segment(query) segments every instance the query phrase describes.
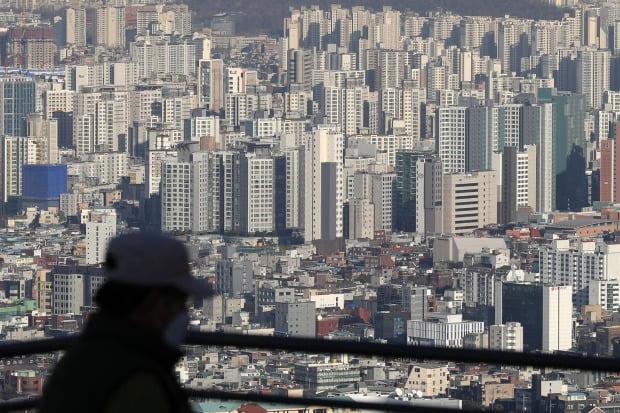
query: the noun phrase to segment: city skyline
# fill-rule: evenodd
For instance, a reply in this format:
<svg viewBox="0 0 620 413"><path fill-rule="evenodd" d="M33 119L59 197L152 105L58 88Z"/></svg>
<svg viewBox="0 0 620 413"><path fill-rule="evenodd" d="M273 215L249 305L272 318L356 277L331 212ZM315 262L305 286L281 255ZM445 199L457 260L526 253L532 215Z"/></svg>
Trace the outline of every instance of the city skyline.
<svg viewBox="0 0 620 413"><path fill-rule="evenodd" d="M503 2L476 10L447 1L379 4L368 2L284 2L272 7L264 3L199 6L195 0L182 3L159 0L8 0L0 16L0 341L37 339L79 332L99 311L96 296L106 282L107 246L117 236L139 231L163 232L185 244L192 275L212 286L213 296L187 302L190 331L323 339L433 347L612 357L620 354L620 1L528 0L519 13ZM596 412L620 409L617 374L418 360L391 360L343 354L323 355L194 346L186 348L174 371L180 385L189 388L419 403L432 408L484 408L515 412ZM48 354L19 365L2 364L4 400L40 395L60 354ZM201 413L277 411L276 406L194 402L192 407ZM303 412L324 413L331 410L308 407Z"/></svg>

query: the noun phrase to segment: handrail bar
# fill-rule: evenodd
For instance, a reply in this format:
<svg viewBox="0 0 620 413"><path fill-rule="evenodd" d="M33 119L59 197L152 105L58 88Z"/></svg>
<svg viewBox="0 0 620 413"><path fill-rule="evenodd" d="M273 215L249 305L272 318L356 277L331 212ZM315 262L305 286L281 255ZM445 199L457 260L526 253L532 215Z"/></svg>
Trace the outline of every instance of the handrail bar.
<svg viewBox="0 0 620 413"><path fill-rule="evenodd" d="M225 346L270 350L285 350L296 352L338 354L348 354L378 357L494 364L545 368L549 367L570 370L610 372L620 372L620 359L605 357L593 357L577 355L511 352L501 351L462 349L361 342L346 340L332 340L290 337L285 337L233 334L212 332L198 332L190 331L186 339L186 345L216 346L220 347ZM63 337L34 340L4 344L0 344L0 358L5 358L64 350L76 342L78 334Z"/></svg>

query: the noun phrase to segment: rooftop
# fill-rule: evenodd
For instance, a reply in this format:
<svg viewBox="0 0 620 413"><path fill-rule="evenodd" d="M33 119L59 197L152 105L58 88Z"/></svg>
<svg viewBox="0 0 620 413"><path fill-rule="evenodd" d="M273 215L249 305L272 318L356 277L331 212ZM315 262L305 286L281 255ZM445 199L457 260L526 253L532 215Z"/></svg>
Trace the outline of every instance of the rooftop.
<svg viewBox="0 0 620 413"><path fill-rule="evenodd" d="M553 230L573 230L586 227L597 226L610 225L614 225L614 222L610 220L606 220L595 218L588 218L584 219L580 219L561 221L562 222L547 225L545 228Z"/></svg>

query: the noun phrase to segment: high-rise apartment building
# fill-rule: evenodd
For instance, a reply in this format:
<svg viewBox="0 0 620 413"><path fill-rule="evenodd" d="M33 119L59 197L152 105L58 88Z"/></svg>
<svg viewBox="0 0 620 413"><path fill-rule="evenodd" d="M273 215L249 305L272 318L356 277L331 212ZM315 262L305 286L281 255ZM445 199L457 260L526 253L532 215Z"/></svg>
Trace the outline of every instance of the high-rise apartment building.
<svg viewBox="0 0 620 413"><path fill-rule="evenodd" d="M160 35L146 35L136 37L134 41L130 43L130 55L136 67L137 76L149 78L158 74L175 74L187 76L196 76L196 45L191 38L187 37Z"/></svg>
<svg viewBox="0 0 620 413"><path fill-rule="evenodd" d="M601 306L603 310L614 312L618 311L620 308L620 280L599 280L595 279L590 281L588 289L589 296L588 299L588 304Z"/></svg>
<svg viewBox="0 0 620 413"><path fill-rule="evenodd" d="M576 92L585 96L585 101L588 108L598 109L602 107L603 95L610 87L610 54L608 50L598 50L594 49L590 50L579 50L577 54L576 67L576 79L577 85Z"/></svg>
<svg viewBox="0 0 620 413"><path fill-rule="evenodd" d="M324 88L324 103L323 105L327 123L338 125L345 135L355 135L364 125L364 104L368 99L369 92L368 87L352 85L344 88L330 87Z"/></svg>
<svg viewBox="0 0 620 413"><path fill-rule="evenodd" d="M89 265L94 265L102 263L105 261L106 253L108 244L112 238L116 236L117 230L117 218L115 213L105 213L99 215L97 220L94 220L86 223L86 235L85 239L86 247L86 256L85 263Z"/></svg>
<svg viewBox="0 0 620 413"><path fill-rule="evenodd" d="M176 33L182 35L191 35L191 13L187 5L183 4L168 4L166 5L161 4L157 5L146 5L138 8L136 12L136 30L139 35L158 32L169 35Z"/></svg>
<svg viewBox="0 0 620 413"><path fill-rule="evenodd" d="M604 139L600 141L600 200L607 202L618 202L620 199L620 147L618 139L620 135L620 129L616 123L615 128L615 139Z"/></svg>
<svg viewBox="0 0 620 413"><path fill-rule="evenodd" d="M573 347L573 329L572 312L567 310L572 307L572 286L545 286L543 292L543 305L542 309L543 315L543 319L542 350L546 352L569 350Z"/></svg>
<svg viewBox="0 0 620 413"><path fill-rule="evenodd" d="M400 88L405 77L405 67L410 64L410 56L409 52L401 50L380 50L378 56L378 66L376 73L375 85L377 89Z"/></svg>
<svg viewBox="0 0 620 413"><path fill-rule="evenodd" d="M74 110L74 128L73 133L76 150L80 154L101 151L110 151L127 150L128 143L129 113L129 94L125 91L112 91L95 88L89 88L76 95Z"/></svg>
<svg viewBox="0 0 620 413"><path fill-rule="evenodd" d="M96 10L96 34L95 41L96 45L100 45L109 48L124 48L126 43L125 26L125 8L111 5L107 5L101 7Z"/></svg>
<svg viewBox="0 0 620 413"><path fill-rule="evenodd" d="M372 204L368 198L349 198L348 202L345 205L345 211L344 234L345 238L350 239L374 239L375 219L374 204Z"/></svg>
<svg viewBox="0 0 620 413"><path fill-rule="evenodd" d="M36 111L36 87L33 79L19 76L6 76L0 78L0 134L15 136L26 136L26 117L30 114Z"/></svg>
<svg viewBox="0 0 620 413"><path fill-rule="evenodd" d="M549 127L552 135L552 140L548 140L548 133L545 133L545 142L540 145L540 160L545 159L544 169L552 173L538 173L542 180L551 175L552 180L551 185L545 185L546 191L538 190L543 197L550 188L553 195L550 204L552 209L565 210L579 210L588 204L587 193L587 180L585 176L585 137L584 128L586 103L583 95L559 92L546 88L538 89L538 104L550 103L552 107L552 122L548 123L546 111L544 117L545 123L540 126ZM551 164L547 161L551 158Z"/></svg>
<svg viewBox="0 0 620 413"><path fill-rule="evenodd" d="M21 194L23 182L22 177L22 166L29 164L36 164L38 151L36 138L4 135L6 136L0 136L0 140L2 153L0 176L0 190L2 194L1 202L6 202L10 196L17 196Z"/></svg>
<svg viewBox="0 0 620 413"><path fill-rule="evenodd" d="M47 164L55 164L59 163L58 142L58 122L55 118L45 119L41 113L33 113L27 117L26 121L27 131L27 137L35 139L35 143L37 147L36 163Z"/></svg>
<svg viewBox="0 0 620 413"><path fill-rule="evenodd" d="M40 26L36 27L13 27L8 30L4 44L5 50L3 54L5 58L3 64L6 66L19 67L31 69L51 69L55 67L55 61L57 50L56 37L54 29L50 27Z"/></svg>
<svg viewBox="0 0 620 413"><path fill-rule="evenodd" d="M378 13L377 17L381 35L379 42L379 48L396 50L401 48L400 38L401 34L401 15L400 11L395 10L388 6L384 6L382 11Z"/></svg>
<svg viewBox="0 0 620 413"><path fill-rule="evenodd" d="M274 184L275 171L273 157L268 154L254 153L243 154L240 159L239 172L240 197L239 218L241 232L249 234L260 233L272 233L275 228L275 207L274 203L277 190L285 191L285 188L276 188Z"/></svg>
<svg viewBox="0 0 620 413"><path fill-rule="evenodd" d="M221 160L217 153L211 152L192 152L188 149L180 152L177 161L163 162L161 180L161 220L162 230L167 231L217 232L221 229L220 214L222 206L220 202L233 202L233 198L224 198L232 195L225 193L221 194L220 181Z"/></svg>
<svg viewBox="0 0 620 413"><path fill-rule="evenodd" d="M437 109L436 138L436 151L441 161L444 173L448 174L465 172L466 159L467 124L466 119L467 107L459 106L454 106L450 107L444 107Z"/></svg>
<svg viewBox="0 0 620 413"><path fill-rule="evenodd" d="M408 87L404 87L402 94L402 106L401 115L405 125L405 131L407 135L412 136L414 140L418 140L422 138L421 133L422 118L421 115L421 108L424 95L424 91L419 89Z"/></svg>
<svg viewBox="0 0 620 413"><path fill-rule="evenodd" d="M570 285L574 294L573 302L577 310L588 303L589 295L588 289L592 280L607 281L612 281L620 279L616 269L620 267L620 245L591 240L578 240L558 239L552 241L551 245L541 247L539 251L540 255L540 265L541 279L545 282L557 285Z"/></svg>
<svg viewBox="0 0 620 413"><path fill-rule="evenodd" d="M69 45L73 45L77 47L86 47L86 9L83 7L78 7L76 8L70 7L65 10L65 33L66 43Z"/></svg>
<svg viewBox="0 0 620 413"><path fill-rule="evenodd" d="M538 170L537 165L537 147L534 145L527 145L523 150L519 150L518 147L510 146L505 147L502 155L502 179L501 186L502 190L500 218L500 222L505 223L515 222L517 218L517 211L521 208L528 208L535 211L537 204L537 185L538 181L537 174Z"/></svg>
<svg viewBox="0 0 620 413"><path fill-rule="evenodd" d="M307 242L318 240L334 240L343 236L343 211L344 193L343 170L343 135L333 127L320 126L316 131L309 135L305 147L302 170L304 171L302 196L304 237Z"/></svg>
<svg viewBox="0 0 620 413"><path fill-rule="evenodd" d="M431 153L415 152L407 152L403 151L396 154L395 176L393 202L393 226L395 230L425 234L442 232L442 218L441 214L442 202L442 172L441 163L437 157Z"/></svg>
<svg viewBox="0 0 620 413"><path fill-rule="evenodd" d="M351 186L349 196L360 199L367 199L372 203L374 212L374 229L388 232L392 232L393 214L393 182L395 178L395 174L389 173L368 173L364 171L357 171L351 178Z"/></svg>
<svg viewBox="0 0 620 413"><path fill-rule="evenodd" d="M218 112L224 107L224 65L222 60L218 59L212 59L210 60L200 60L198 66L198 93L201 106L209 110Z"/></svg>

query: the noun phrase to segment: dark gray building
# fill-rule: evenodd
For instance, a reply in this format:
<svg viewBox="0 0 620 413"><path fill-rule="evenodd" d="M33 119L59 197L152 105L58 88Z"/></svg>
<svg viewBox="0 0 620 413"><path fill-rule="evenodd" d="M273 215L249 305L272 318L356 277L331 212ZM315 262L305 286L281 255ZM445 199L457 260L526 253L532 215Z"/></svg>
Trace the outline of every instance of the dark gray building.
<svg viewBox="0 0 620 413"><path fill-rule="evenodd" d="M254 292L254 275L253 262L237 258L233 259L225 259L218 262L216 266L216 278L217 290L219 294L227 295L233 297L243 296L245 294Z"/></svg>

